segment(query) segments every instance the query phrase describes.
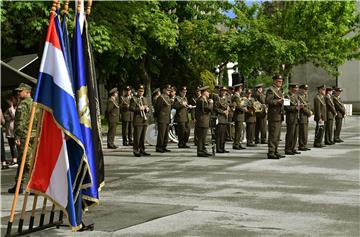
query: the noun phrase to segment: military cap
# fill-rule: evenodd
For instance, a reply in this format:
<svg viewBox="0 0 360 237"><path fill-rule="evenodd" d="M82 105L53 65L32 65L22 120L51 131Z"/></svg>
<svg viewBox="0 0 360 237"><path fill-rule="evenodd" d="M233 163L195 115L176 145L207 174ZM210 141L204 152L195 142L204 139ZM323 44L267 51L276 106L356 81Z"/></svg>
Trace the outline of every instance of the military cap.
<svg viewBox="0 0 360 237"><path fill-rule="evenodd" d="M328 87L327 86L326 91L332 91L334 89L332 87Z"/></svg>
<svg viewBox="0 0 360 237"><path fill-rule="evenodd" d="M228 90L233 90L233 86L228 86Z"/></svg>
<svg viewBox="0 0 360 237"><path fill-rule="evenodd" d="M124 91L130 91L131 89L131 87L130 86L126 86L124 89Z"/></svg>
<svg viewBox="0 0 360 237"><path fill-rule="evenodd" d="M335 87L334 89L335 91L342 92L343 90L343 89L339 87Z"/></svg>
<svg viewBox="0 0 360 237"><path fill-rule="evenodd" d="M116 92L118 92L118 89L116 88L112 88L109 92L110 95Z"/></svg>
<svg viewBox="0 0 360 237"><path fill-rule="evenodd" d="M281 75L277 74L278 75L275 75L271 78L274 80L278 80L279 79L283 80L283 77Z"/></svg>
<svg viewBox="0 0 360 237"><path fill-rule="evenodd" d="M19 87L14 90L16 91L20 91L18 92L25 90L31 91L32 89L32 87L27 84L23 83L20 83Z"/></svg>
<svg viewBox="0 0 360 237"><path fill-rule="evenodd" d="M222 91L228 91L227 87L224 86L219 89Z"/></svg>
<svg viewBox="0 0 360 237"><path fill-rule="evenodd" d="M209 86L202 86L204 87L200 87L199 90L202 92L208 90Z"/></svg>
<svg viewBox="0 0 360 237"><path fill-rule="evenodd" d="M264 84L262 83L255 85L255 88L259 88L264 86Z"/></svg>
<svg viewBox="0 0 360 237"><path fill-rule="evenodd" d="M197 86L195 89L196 93L198 91L200 91L200 86Z"/></svg>
<svg viewBox="0 0 360 237"><path fill-rule="evenodd" d="M218 89L222 87L219 85L215 85L215 89Z"/></svg>
<svg viewBox="0 0 360 237"><path fill-rule="evenodd" d="M140 91L144 92L144 86L143 85L139 85L138 90L136 91Z"/></svg>
<svg viewBox="0 0 360 237"><path fill-rule="evenodd" d="M289 83L289 87L291 88L295 87L296 89L298 86L298 84L296 83Z"/></svg>
<svg viewBox="0 0 360 237"><path fill-rule="evenodd" d="M157 88L151 93L154 94L158 92L160 92L160 88Z"/></svg>
<svg viewBox="0 0 360 237"><path fill-rule="evenodd" d="M244 86L242 85L244 84L241 83L233 85L233 88L242 87Z"/></svg>
<svg viewBox="0 0 360 237"><path fill-rule="evenodd" d="M167 84L162 88L167 90L169 90L167 91L171 90L171 85Z"/></svg>
<svg viewBox="0 0 360 237"><path fill-rule="evenodd" d="M308 85L306 84L302 84L302 86L301 84L299 88L302 89L308 90Z"/></svg>
<svg viewBox="0 0 360 237"><path fill-rule="evenodd" d="M252 89L249 89L245 92L248 94L253 93Z"/></svg>
<svg viewBox="0 0 360 237"><path fill-rule="evenodd" d="M321 85L317 87L318 90L323 89L327 88L326 87L325 85Z"/></svg>
<svg viewBox="0 0 360 237"><path fill-rule="evenodd" d="M172 86L170 90L173 91L177 91L176 87L174 86Z"/></svg>
<svg viewBox="0 0 360 237"><path fill-rule="evenodd" d="M180 88L180 92L181 91L187 92L187 88L188 87L184 86Z"/></svg>

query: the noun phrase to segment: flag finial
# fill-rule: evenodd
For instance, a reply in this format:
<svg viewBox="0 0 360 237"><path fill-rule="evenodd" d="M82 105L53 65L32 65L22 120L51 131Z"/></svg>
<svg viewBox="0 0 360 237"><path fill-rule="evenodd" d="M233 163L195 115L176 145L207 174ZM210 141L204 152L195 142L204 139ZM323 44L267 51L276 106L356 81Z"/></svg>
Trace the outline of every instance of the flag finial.
<svg viewBox="0 0 360 237"><path fill-rule="evenodd" d="M77 12L80 13L81 13L81 5L82 1L80 0L78 0Z"/></svg>
<svg viewBox="0 0 360 237"><path fill-rule="evenodd" d="M56 15L57 1L59 0L54 0L53 3L51 10L51 14Z"/></svg>
<svg viewBox="0 0 360 237"><path fill-rule="evenodd" d="M91 12L92 0L88 0L87 3L86 15L89 16Z"/></svg>
<svg viewBox="0 0 360 237"><path fill-rule="evenodd" d="M69 0L66 0L64 4L63 13L64 14L68 14L69 4Z"/></svg>

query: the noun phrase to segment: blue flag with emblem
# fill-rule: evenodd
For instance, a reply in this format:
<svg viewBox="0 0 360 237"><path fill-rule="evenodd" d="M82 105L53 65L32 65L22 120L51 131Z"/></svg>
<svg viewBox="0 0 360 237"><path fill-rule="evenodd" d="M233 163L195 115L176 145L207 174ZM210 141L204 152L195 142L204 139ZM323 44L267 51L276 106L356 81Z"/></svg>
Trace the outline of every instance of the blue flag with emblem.
<svg viewBox="0 0 360 237"><path fill-rule="evenodd" d="M84 142L84 145L88 162L92 179L92 185L83 191L83 199L87 201L86 203L88 206L92 206L98 204L98 182L96 164L95 160L94 145L92 137L93 130L92 130L89 104L88 87L86 76L86 67L84 61L84 53L83 48L81 31L79 19L80 14L77 12L76 17L75 26L73 38L72 53L73 75L75 90L77 105L78 112L80 120L80 124Z"/></svg>

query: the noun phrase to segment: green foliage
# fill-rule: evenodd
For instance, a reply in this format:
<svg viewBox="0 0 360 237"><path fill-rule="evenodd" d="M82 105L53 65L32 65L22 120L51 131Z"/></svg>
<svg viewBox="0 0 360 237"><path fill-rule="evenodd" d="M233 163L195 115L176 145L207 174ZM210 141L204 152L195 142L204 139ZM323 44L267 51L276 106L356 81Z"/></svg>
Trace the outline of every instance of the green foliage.
<svg viewBox="0 0 360 237"><path fill-rule="evenodd" d="M26 53L32 53L37 52L41 40L44 35L45 29L48 23L49 15L51 6L51 2L23 2L1 1L1 38L2 46L1 44L2 58L5 58Z"/></svg>
<svg viewBox="0 0 360 237"><path fill-rule="evenodd" d="M220 67L222 84L226 81L227 73L224 69L227 62L238 62L238 70L246 79L249 86L261 82L269 83L269 76L278 72L287 76L295 65L311 62L322 67L332 74L336 74L336 68L350 58L360 59L360 35L359 31L360 17L354 1L277 1L248 4L244 1L239 0L232 3L223 1L95 1L89 19L89 31L93 47L97 70L98 80L105 82L107 87L130 85L135 87L140 83L154 88L169 83L178 87L186 84L191 89L205 82L210 86L214 86L214 67ZM1 22L2 58L23 54L37 52L45 34L52 2L1 1ZM73 10L70 10L68 23L70 35L73 29ZM230 9L236 14L236 18L230 20L223 12ZM72 9L75 3L71 3Z"/></svg>
<svg viewBox="0 0 360 237"><path fill-rule="evenodd" d="M212 92L214 90L215 86L215 75L211 72L207 70L205 70L200 73L200 79L202 83L200 84L203 86L209 86L209 88Z"/></svg>

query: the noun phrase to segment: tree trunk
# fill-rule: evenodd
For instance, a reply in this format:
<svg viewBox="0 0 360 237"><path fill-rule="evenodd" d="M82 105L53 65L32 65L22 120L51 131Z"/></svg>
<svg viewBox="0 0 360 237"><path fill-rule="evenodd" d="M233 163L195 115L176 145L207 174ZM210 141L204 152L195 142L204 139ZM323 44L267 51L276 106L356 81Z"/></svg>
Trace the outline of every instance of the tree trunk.
<svg viewBox="0 0 360 237"><path fill-rule="evenodd" d="M149 74L147 69L148 63L147 56L144 56L141 61L141 68L143 72L143 83L145 87L145 91L146 93L144 96L146 99L150 109L150 111L147 116L149 124L150 124L154 123L153 112L154 112L152 104L151 78Z"/></svg>

